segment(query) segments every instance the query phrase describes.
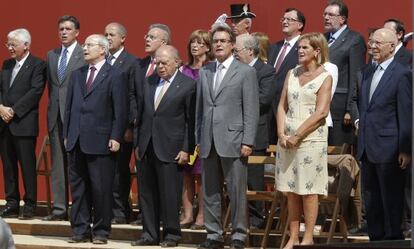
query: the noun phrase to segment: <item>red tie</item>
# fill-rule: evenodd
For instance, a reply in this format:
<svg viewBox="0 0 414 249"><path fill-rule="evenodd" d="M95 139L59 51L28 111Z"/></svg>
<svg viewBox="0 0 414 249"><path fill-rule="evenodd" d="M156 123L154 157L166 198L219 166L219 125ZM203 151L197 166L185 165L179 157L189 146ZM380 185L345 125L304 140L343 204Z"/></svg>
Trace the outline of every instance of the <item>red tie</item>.
<svg viewBox="0 0 414 249"><path fill-rule="evenodd" d="M279 57L278 57L275 67L276 72L278 72L283 61L286 53L287 48L289 43L285 42L283 46L282 50Z"/></svg>
<svg viewBox="0 0 414 249"><path fill-rule="evenodd" d="M90 68L90 73L86 83L86 87L88 91L90 90L93 83L95 71L97 69L93 66L91 67Z"/></svg>
<svg viewBox="0 0 414 249"><path fill-rule="evenodd" d="M149 70L147 72L146 77L147 77L153 74L155 67L155 59L152 59L150 65Z"/></svg>

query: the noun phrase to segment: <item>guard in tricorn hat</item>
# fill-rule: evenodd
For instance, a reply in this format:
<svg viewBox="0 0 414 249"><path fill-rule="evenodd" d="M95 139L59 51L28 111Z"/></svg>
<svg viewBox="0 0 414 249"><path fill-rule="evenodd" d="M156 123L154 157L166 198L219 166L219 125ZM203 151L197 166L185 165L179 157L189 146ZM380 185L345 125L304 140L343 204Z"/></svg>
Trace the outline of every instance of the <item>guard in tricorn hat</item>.
<svg viewBox="0 0 414 249"><path fill-rule="evenodd" d="M243 3L245 4L232 4L230 5L231 11L231 16L230 16L226 18L231 19L232 23L231 25L233 32L237 35L248 33L249 33L252 25L252 18L254 18L257 16L252 12L250 11L250 7L248 3Z"/></svg>

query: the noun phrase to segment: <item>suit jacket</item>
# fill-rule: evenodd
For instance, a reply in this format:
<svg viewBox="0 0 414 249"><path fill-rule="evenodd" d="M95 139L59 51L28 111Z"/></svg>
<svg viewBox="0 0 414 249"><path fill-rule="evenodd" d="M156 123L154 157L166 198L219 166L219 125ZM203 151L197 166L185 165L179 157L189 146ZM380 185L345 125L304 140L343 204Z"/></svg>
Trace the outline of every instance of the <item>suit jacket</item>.
<svg viewBox="0 0 414 249"><path fill-rule="evenodd" d="M66 102L67 90L71 77L71 72L85 65L83 50L81 46L77 44L68 62L62 82L60 82L58 76L57 71L62 47L57 48L48 52L47 57L47 82L49 98L48 104L47 115L47 119L48 131L51 131L55 125L58 117L58 113L60 113L60 119L63 124Z"/></svg>
<svg viewBox="0 0 414 249"><path fill-rule="evenodd" d="M347 27L329 48L330 62L334 64L338 67L338 81L334 96L333 96L330 109L333 120L343 120L344 116L346 112L351 112L352 108L352 99L355 95L357 80L357 73L365 63L365 58L366 46L363 38L359 33L352 31ZM328 41L329 37L329 33L324 34Z"/></svg>
<svg viewBox="0 0 414 249"><path fill-rule="evenodd" d="M197 141L200 145L200 154L201 158L208 158L214 140L215 148L219 156L236 158L240 157L241 144L250 145L254 145L257 128L259 120L259 108L258 87L256 74L253 68L234 59L221 82L216 94L213 89L214 77L216 70L216 62L208 64L201 69L199 73L199 81L197 91L196 123Z"/></svg>
<svg viewBox="0 0 414 249"><path fill-rule="evenodd" d="M39 102L41 98L45 84L46 76L46 65L44 61L30 54L29 55L17 74L11 87L9 87L12 73L16 60L12 58L4 61L2 69L0 89L0 104L10 107L14 110L15 114L9 125L2 120L0 120L0 131L2 131L7 124L13 136L37 136L39 128L38 116L39 114Z"/></svg>
<svg viewBox="0 0 414 249"><path fill-rule="evenodd" d="M359 105L360 119L359 124L358 147L358 158L361 159L364 152L372 163L393 163L397 162L399 153L406 153L411 155L412 113L412 77L408 68L393 60L384 73L369 103L369 93L374 70L363 71Z"/></svg>
<svg viewBox="0 0 414 249"><path fill-rule="evenodd" d="M134 81L135 73L137 69L139 61L139 59L134 56L135 55L130 54L124 49L117 58L112 66L117 68L125 74L127 78L128 84L128 93L127 95L129 99L132 93L133 95L134 93ZM135 118L133 114L134 112L132 109L135 105L131 106L130 105L130 109L128 113L128 119L130 124L132 124Z"/></svg>
<svg viewBox="0 0 414 249"><path fill-rule="evenodd" d="M410 68L412 67L412 51L410 51L403 46L397 51L398 52L394 55L394 59L398 61L401 64Z"/></svg>
<svg viewBox="0 0 414 249"><path fill-rule="evenodd" d="M271 109L271 105L274 100L276 93L275 78L276 80L275 69L271 65L263 63L262 61L258 59L253 66L256 70L256 74L258 82L259 101L260 113L259 119L259 123L256 136L255 145L255 150L262 150L267 148L269 143L269 134L268 136L269 129L268 125L269 121L269 115L272 115Z"/></svg>
<svg viewBox="0 0 414 249"><path fill-rule="evenodd" d="M278 104L279 104L280 97L283 87L286 76L289 70L295 67L298 63L298 42L296 42L289 52L285 57L280 67L278 72L276 74L276 95L275 99L272 105L273 113L276 114ZM279 53L282 48L285 41L281 40L276 43L271 45L268 53L269 63L272 67L275 65L277 57Z"/></svg>
<svg viewBox="0 0 414 249"><path fill-rule="evenodd" d="M109 140L113 139L121 143L127 122L127 115L128 101L126 97L128 87L125 75L117 69L105 63L96 76L90 90L86 90L86 81L89 65L84 66L74 71L73 71L67 97L65 117L63 132L63 137L67 139L66 150L71 152L78 141L82 152L88 154L105 155L110 154L108 147Z"/></svg>
<svg viewBox="0 0 414 249"><path fill-rule="evenodd" d="M147 56L137 61L138 65L135 72L134 80L132 90L130 93L130 108L133 116L135 120L136 119L138 115L137 111L138 109L137 102L138 104L138 96L142 95L142 88L148 67L149 66L151 61L151 57ZM137 123L139 122L137 119Z"/></svg>
<svg viewBox="0 0 414 249"><path fill-rule="evenodd" d="M155 92L160 80L158 75L154 74L145 79L143 87L143 95L139 99L141 103L139 103L138 117L139 123L136 143L139 148L139 157L142 158L145 154L151 140L152 141L154 152L161 161L166 162L175 163L174 159L181 150L190 153L194 150L194 133L195 111L195 102L196 82L190 78L177 71L176 76L165 93L157 109L154 108L154 100Z"/></svg>

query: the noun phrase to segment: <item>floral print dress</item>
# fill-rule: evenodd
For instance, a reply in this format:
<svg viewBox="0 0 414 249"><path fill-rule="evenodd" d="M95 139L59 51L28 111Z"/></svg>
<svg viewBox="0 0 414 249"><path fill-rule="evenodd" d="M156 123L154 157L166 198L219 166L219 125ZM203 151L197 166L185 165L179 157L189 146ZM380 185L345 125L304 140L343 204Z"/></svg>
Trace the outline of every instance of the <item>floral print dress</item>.
<svg viewBox="0 0 414 249"><path fill-rule="evenodd" d="M300 146L296 149L284 149L278 143L276 155L276 185L278 191L285 192L292 192L301 195L314 194L323 195L327 195L328 187L327 154L327 144L328 128L325 122L301 141ZM316 77L302 86L300 85L296 67L289 76L287 93L288 101L288 109L286 113L285 126L285 134L293 136L302 123L311 115L315 112L316 106L317 93L319 89L329 73L325 71L321 73Z"/></svg>

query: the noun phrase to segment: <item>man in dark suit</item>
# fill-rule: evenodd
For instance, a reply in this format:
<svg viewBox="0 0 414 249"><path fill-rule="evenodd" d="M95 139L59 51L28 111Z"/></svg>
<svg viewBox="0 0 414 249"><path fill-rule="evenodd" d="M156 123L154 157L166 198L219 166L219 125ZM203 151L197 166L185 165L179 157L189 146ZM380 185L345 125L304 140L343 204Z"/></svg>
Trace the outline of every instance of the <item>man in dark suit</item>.
<svg viewBox="0 0 414 249"><path fill-rule="evenodd" d="M266 155L266 150L269 144L269 137L268 133L269 129L269 115L271 115L271 104L275 96L275 69L270 65L263 62L258 58L259 52L259 44L256 38L248 34L238 35L234 49L235 55L238 60L255 68L258 83L260 111L259 122L255 141L255 145L252 155ZM247 179L249 190L264 191L264 165L248 166L248 177ZM249 203L250 223L252 227L260 227L264 225L263 210L263 206L261 202L255 202L250 204Z"/></svg>
<svg viewBox="0 0 414 249"><path fill-rule="evenodd" d="M366 48L364 40L360 34L349 29L347 24L348 18L348 9L345 3L340 0L334 0L329 2L323 14L324 20L325 35L328 41L330 61L338 67L338 83L334 95L332 99L330 111L332 116L333 126L329 131L328 145L341 145L345 143L351 144L353 139L351 115L353 98L355 94L357 82L357 72L365 63L365 56Z"/></svg>
<svg viewBox="0 0 414 249"><path fill-rule="evenodd" d="M0 151L3 164L3 170L6 205L0 214L2 218L17 217L19 213L19 204L20 200L19 185L18 163L20 164L22 173L25 192L23 197L24 205L20 218L25 219L32 218L35 212L37 197L37 184L35 147L39 129L38 124L39 101L42 95L45 83L46 73L46 65L44 61L31 55L30 51L31 39L30 33L25 29L17 29L8 33L6 46L10 52L11 58L4 61L2 69L0 87L0 115L2 120L0 122Z"/></svg>
<svg viewBox="0 0 414 249"><path fill-rule="evenodd" d="M200 244L198 248L223 248L223 228L221 222L221 198L223 177L227 184L227 190L230 200L232 231L231 241L232 248L244 248L247 230L246 203L247 175L247 157L252 153L259 121L259 97L256 73L253 68L238 61L232 55L236 37L232 31L227 25L214 28L212 34L212 49L217 62L208 64L200 70L199 84L197 90L196 132L197 142L200 146L200 151L199 155L203 164L202 181L205 207L204 216L207 233L207 240Z"/></svg>
<svg viewBox="0 0 414 249"><path fill-rule="evenodd" d="M47 118L48 131L51 149L51 154L52 170L51 174L53 199L54 199L52 212L42 220L67 220L68 202L68 188L67 165L67 159L63 144L62 132L65 110L67 90L70 80L72 71L73 71L85 65L82 48L77 42L77 38L79 34L80 24L77 18L73 16L65 15L60 18L58 22L58 30L61 46L48 52L47 57L47 68L48 90L49 96Z"/></svg>
<svg viewBox="0 0 414 249"><path fill-rule="evenodd" d="M109 49L109 43L103 35L92 35L87 38L83 46L85 61L89 64L73 72L68 90L63 135L66 149L69 154L69 177L72 198L71 223L73 235L68 242L74 243L89 241L92 234L93 244L106 244L111 228L112 207L113 199L112 189L116 163L116 153L119 149L125 130L127 122L128 104L127 98L128 84L122 72L106 63L105 57ZM92 232L90 225L93 220Z"/></svg>
<svg viewBox="0 0 414 249"><path fill-rule="evenodd" d="M130 96L130 109L134 118L134 123L137 123L136 119L137 115L137 97L142 86L145 78L150 76L156 72L156 67L157 67L154 55L157 49L164 45L170 44L171 40L171 34L168 25L156 23L158 24L152 24L149 26L148 33L144 36L145 44L145 51L148 55L139 61L136 70L134 79L133 90L132 88L133 93ZM132 224L141 224L141 213L139 213L136 221L133 221ZM138 176L137 182L138 186L138 197L140 190L140 184L139 173ZM140 171L139 163L140 162L136 162L136 167L138 173ZM141 205L138 203L139 207Z"/></svg>
<svg viewBox="0 0 414 249"><path fill-rule="evenodd" d="M396 33L398 41L398 43L395 50L394 59L398 61L400 64L408 66L410 69L412 66L412 51L410 51L403 46L403 43L405 34L405 30L404 23L397 19L392 18L387 20L384 23L384 28L388 28L392 30Z"/></svg>
<svg viewBox="0 0 414 249"><path fill-rule="evenodd" d="M179 213L181 201L182 179L182 170L180 166L189 163L189 153L194 150L195 92L196 82L179 72L180 59L177 51L173 46L165 45L158 49L154 55L157 62L157 73L146 78L142 87L142 94L138 99L138 129L136 145L136 153L141 161L140 178L141 182L140 199L143 221L143 234L139 240L132 242L133 246L154 245L159 244L160 236L160 216L162 211L163 235L164 241L160 243L162 247L176 247L181 237L181 233L179 221Z"/></svg>
<svg viewBox="0 0 414 249"><path fill-rule="evenodd" d="M300 10L293 8L289 8L285 10L283 17L282 16L281 20L282 31L284 36L284 40L279 41L269 47L268 56L269 61L268 63L274 67L276 71L275 90L275 94L272 106L273 115L270 115L269 136L270 144L277 144L276 127L276 121L275 117L281 93L287 72L298 64L297 42L305 26L306 20L304 15Z"/></svg>
<svg viewBox="0 0 414 249"><path fill-rule="evenodd" d="M412 77L408 68L397 62L393 56L397 42L397 38L394 32L383 27L374 33L371 43L373 54L373 58L378 64L377 69L369 68L363 71L359 105L360 118L359 123L358 146L358 153L357 158L362 161L361 170L361 179L363 195L365 199L365 208L370 240L404 239L401 228L403 210L404 188L404 172L411 161L412 113Z"/></svg>
<svg viewBox="0 0 414 249"><path fill-rule="evenodd" d="M129 201L130 185L131 183L130 168L129 164L133 147L133 134L134 118L132 112L128 110L128 115L129 123L122 140L121 143L120 151L117 156L117 165L115 169L113 192L113 197L114 201L113 206L113 215L112 224L123 224L128 222L131 213ZM119 23L110 23L105 28L105 35L109 43L109 50L110 54L107 58L108 63L122 71L126 75L129 86L129 90L125 98L129 99L130 94L133 93L133 88L135 73L138 63L137 58L126 51L124 45L127 33L126 27Z"/></svg>

